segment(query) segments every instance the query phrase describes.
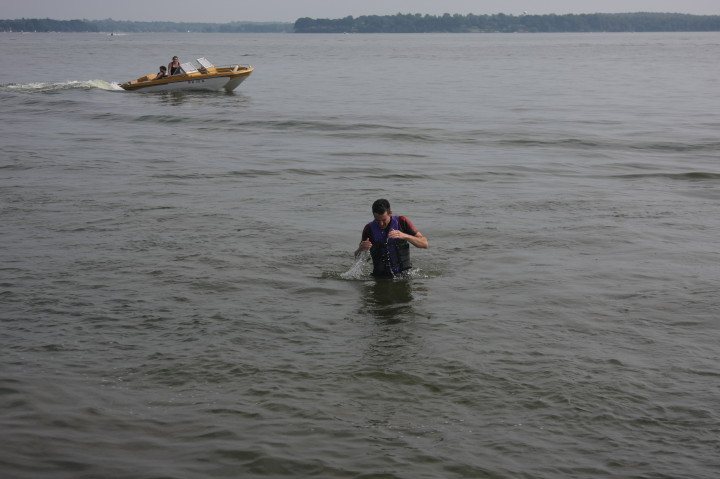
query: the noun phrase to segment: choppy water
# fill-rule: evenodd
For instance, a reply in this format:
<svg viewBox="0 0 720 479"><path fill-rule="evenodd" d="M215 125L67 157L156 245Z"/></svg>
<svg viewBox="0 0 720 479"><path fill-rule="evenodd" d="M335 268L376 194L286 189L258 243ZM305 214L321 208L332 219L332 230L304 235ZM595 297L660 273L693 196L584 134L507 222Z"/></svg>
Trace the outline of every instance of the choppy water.
<svg viewBox="0 0 720 479"><path fill-rule="evenodd" d="M715 478L720 472L719 354L720 86L716 66L720 50L719 34L455 35L178 35L10 34L0 34L4 69L0 73L0 187L2 233L0 295L0 476L11 478L182 478L221 477L494 478ZM373 281L352 256L373 199L388 197L396 213L408 216L431 242L429 250L412 250L417 271L409 281ZM257 70L235 93L142 94L118 91L117 84L153 71L176 53L184 61L204 55L217 64L251 63Z"/></svg>

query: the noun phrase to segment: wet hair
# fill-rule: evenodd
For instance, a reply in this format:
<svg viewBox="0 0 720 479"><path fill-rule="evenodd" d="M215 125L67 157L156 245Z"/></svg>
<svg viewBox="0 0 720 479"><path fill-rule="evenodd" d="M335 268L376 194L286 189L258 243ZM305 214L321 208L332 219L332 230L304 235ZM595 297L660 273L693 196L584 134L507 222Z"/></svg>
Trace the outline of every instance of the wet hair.
<svg viewBox="0 0 720 479"><path fill-rule="evenodd" d="M373 203L372 208L372 212L381 215L391 211L390 204L388 200L384 199L378 199Z"/></svg>
<svg viewBox="0 0 720 479"><path fill-rule="evenodd" d="M161 65L160 68L160 70L166 70L166 67L163 65Z"/></svg>

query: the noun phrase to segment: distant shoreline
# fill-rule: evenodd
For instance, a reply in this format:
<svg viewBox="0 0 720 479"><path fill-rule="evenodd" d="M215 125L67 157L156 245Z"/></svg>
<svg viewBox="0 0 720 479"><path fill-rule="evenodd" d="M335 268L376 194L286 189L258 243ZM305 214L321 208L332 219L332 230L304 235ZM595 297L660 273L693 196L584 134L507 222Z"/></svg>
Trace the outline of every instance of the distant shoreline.
<svg viewBox="0 0 720 479"><path fill-rule="evenodd" d="M155 21L149 22L105 20L64 20L42 19L18 19L14 20L0 20L0 32L35 32L42 33L57 32L80 33L235 33L293 33L295 24L284 22L254 22L206 23L172 22Z"/></svg>
<svg viewBox="0 0 720 479"><path fill-rule="evenodd" d="M720 15L695 15L675 13L638 13L542 15L522 15L518 16L501 14L485 15L425 15L419 14L373 15L335 19L300 18L293 23L285 22L245 22L211 23L169 22L156 21L150 22L104 20L74 20L28 19L0 20L0 32L84 32L107 33L334 33L540 33L625 32L720 32Z"/></svg>

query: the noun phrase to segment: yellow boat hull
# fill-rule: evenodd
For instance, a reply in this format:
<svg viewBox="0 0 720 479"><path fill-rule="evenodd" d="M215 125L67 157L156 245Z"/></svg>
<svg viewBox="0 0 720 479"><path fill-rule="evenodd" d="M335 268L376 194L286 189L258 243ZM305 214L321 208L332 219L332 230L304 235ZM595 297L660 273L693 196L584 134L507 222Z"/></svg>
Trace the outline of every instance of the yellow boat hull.
<svg viewBox="0 0 720 479"><path fill-rule="evenodd" d="M119 85L125 90L147 92L172 91L195 90L215 91L222 90L230 92L239 86L255 70L252 66L236 66L215 67L178 75L157 79L155 74L148 75Z"/></svg>

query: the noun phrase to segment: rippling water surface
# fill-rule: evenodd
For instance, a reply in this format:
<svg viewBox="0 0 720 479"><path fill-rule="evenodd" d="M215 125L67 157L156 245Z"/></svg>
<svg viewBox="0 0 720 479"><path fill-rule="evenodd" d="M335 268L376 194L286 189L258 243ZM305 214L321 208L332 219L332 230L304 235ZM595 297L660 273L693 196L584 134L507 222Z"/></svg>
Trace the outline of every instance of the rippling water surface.
<svg viewBox="0 0 720 479"><path fill-rule="evenodd" d="M0 219L2 226L0 257L0 476L14 478L196 478L200 477L457 478L659 477L714 478L720 471L719 354L720 83L714 67L720 52L719 34L453 35L127 35L2 33L0 37L5 67L0 74ZM405 281L375 281L353 256L373 200L388 197L396 214L407 215L431 242L429 250L412 250L416 271ZM185 62L204 55L216 64L251 63L257 70L235 93L144 94L120 91L117 84L157 70L175 54Z"/></svg>

